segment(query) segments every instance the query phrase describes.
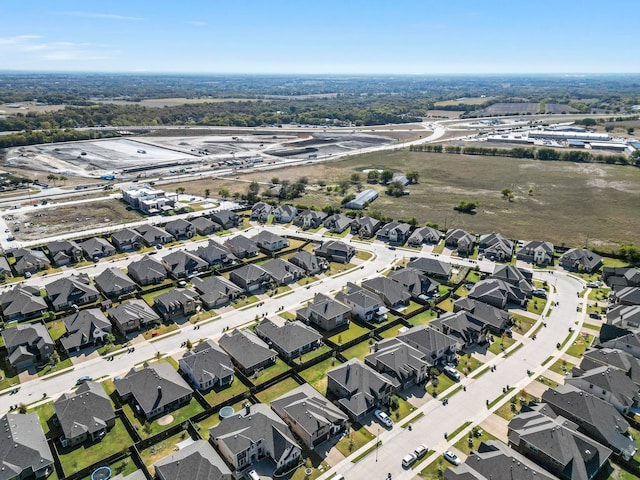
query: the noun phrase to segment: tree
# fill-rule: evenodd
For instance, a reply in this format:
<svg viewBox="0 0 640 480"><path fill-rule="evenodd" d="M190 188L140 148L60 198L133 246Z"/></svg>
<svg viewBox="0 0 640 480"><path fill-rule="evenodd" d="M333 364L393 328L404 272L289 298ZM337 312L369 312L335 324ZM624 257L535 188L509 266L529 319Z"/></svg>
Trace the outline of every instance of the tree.
<svg viewBox="0 0 640 480"><path fill-rule="evenodd" d="M341 180L338 185L339 191L344 195L349 188L350 186L350 181L346 180Z"/></svg>
<svg viewBox="0 0 640 480"><path fill-rule="evenodd" d="M400 197L404 195L404 187L401 181L394 181L388 185L386 192L389 195L396 197Z"/></svg>
<svg viewBox="0 0 640 480"><path fill-rule="evenodd" d="M49 359L49 364L52 366L54 366L58 364L60 360L60 356L58 352L54 350Z"/></svg>
<svg viewBox="0 0 640 480"><path fill-rule="evenodd" d="M500 192L503 197L503 198L507 199L512 193L512 191L510 188L504 187Z"/></svg>
<svg viewBox="0 0 640 480"><path fill-rule="evenodd" d="M640 260L640 249L636 246L632 244L626 245L622 243L619 248L617 253L624 259L628 262L634 264L638 263Z"/></svg>
<svg viewBox="0 0 640 480"><path fill-rule="evenodd" d="M254 203L257 201L260 188L260 187L257 181L253 181L249 184L247 192L247 199L248 203Z"/></svg>
<svg viewBox="0 0 640 480"><path fill-rule="evenodd" d="M610 124L605 126L605 131L608 132L612 132L615 128L615 126Z"/></svg>
<svg viewBox="0 0 640 480"><path fill-rule="evenodd" d="M634 127L629 127L627 128L627 132L629 135L633 135L635 130L634 131Z"/></svg>
<svg viewBox="0 0 640 480"><path fill-rule="evenodd" d="M175 191L177 192L175 193L179 195L184 194L184 193L186 189L183 187L177 187Z"/></svg>
<svg viewBox="0 0 640 480"><path fill-rule="evenodd" d="M55 183L58 179L58 176L51 174L50 173L47 177L47 180L52 181L55 187Z"/></svg>
<svg viewBox="0 0 640 480"><path fill-rule="evenodd" d="M223 199L225 199L229 197L230 195L229 189L223 188L218 191L218 195Z"/></svg>
<svg viewBox="0 0 640 480"><path fill-rule="evenodd" d="M478 206L478 202L476 201L460 201L457 206L454 207L454 210L464 213L468 213L470 214L474 213Z"/></svg>
<svg viewBox="0 0 640 480"><path fill-rule="evenodd" d="M370 170L367 174L367 179L368 183L374 183L374 184L378 182L380 176L380 172L376 169L372 169L374 170Z"/></svg>
<svg viewBox="0 0 640 480"><path fill-rule="evenodd" d="M276 185L280 183L280 179L277 177L272 177L270 181L272 184Z"/></svg>
<svg viewBox="0 0 640 480"><path fill-rule="evenodd" d="M189 340L187 340L185 345L186 349L190 351L193 347L193 345L191 341Z"/></svg>
<svg viewBox="0 0 640 480"><path fill-rule="evenodd" d="M417 184L419 179L419 172L418 172L414 170L412 171L408 171L406 174L406 178L413 184Z"/></svg>
<svg viewBox="0 0 640 480"><path fill-rule="evenodd" d="M380 174L380 182L385 185L389 183L392 179L394 175L392 171L384 169Z"/></svg>
<svg viewBox="0 0 640 480"><path fill-rule="evenodd" d="M207 188L207 189L204 190L204 194L205 198L208 198L210 196L211 192L211 190Z"/></svg>
<svg viewBox="0 0 640 480"><path fill-rule="evenodd" d="M58 176L58 179L63 182L63 183L67 181L69 179L65 176L63 175L59 175L61 176Z"/></svg>
<svg viewBox="0 0 640 480"><path fill-rule="evenodd" d="M353 172L350 177L350 180L352 184L356 184L360 183L361 179L361 177L359 173L355 172Z"/></svg>

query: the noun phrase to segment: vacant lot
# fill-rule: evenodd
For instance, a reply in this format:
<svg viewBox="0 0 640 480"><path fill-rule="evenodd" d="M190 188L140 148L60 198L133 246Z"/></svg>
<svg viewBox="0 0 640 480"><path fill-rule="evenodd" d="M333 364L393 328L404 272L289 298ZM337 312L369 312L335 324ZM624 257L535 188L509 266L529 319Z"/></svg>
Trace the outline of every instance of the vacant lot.
<svg viewBox="0 0 640 480"><path fill-rule="evenodd" d="M104 200L81 204L39 209L27 214L22 214L17 217L23 225L30 224L28 228L24 226L14 235L20 240L33 240L61 234L85 230L89 228L103 227L142 220L143 216L135 211L127 211L125 202L114 199L106 199Z"/></svg>

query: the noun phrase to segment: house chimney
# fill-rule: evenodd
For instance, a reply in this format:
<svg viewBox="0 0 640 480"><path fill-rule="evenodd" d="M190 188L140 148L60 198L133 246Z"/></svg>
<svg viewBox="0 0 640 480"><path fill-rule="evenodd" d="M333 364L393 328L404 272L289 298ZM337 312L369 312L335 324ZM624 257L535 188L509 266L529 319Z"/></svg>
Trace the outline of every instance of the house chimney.
<svg viewBox="0 0 640 480"><path fill-rule="evenodd" d="M162 397L162 388L159 384L157 388L158 396L158 397Z"/></svg>

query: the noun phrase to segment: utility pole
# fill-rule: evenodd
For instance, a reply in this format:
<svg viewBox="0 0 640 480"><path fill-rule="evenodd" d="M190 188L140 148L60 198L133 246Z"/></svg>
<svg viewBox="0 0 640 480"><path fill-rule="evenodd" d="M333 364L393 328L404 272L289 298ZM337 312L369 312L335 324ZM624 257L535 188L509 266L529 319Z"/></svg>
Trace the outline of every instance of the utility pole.
<svg viewBox="0 0 640 480"><path fill-rule="evenodd" d="M376 443L376 453L375 462L378 462L378 458L379 440L379 436L380 430L379 426L377 430Z"/></svg>

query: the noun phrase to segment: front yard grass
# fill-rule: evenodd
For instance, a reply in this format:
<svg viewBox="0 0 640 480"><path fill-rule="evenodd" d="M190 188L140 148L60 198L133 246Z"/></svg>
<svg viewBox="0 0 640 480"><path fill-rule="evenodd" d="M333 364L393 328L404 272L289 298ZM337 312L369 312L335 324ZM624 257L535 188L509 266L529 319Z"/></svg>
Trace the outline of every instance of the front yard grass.
<svg viewBox="0 0 640 480"><path fill-rule="evenodd" d="M484 442L492 440L496 440L496 437L489 433L484 430L477 428L475 428L470 431L471 436L467 436L466 438L462 438L454 444L454 447L463 453L469 455L471 451L476 451L479 446L481 442ZM479 436L475 436L475 432L478 432Z"/></svg>
<svg viewBox="0 0 640 480"><path fill-rule="evenodd" d="M481 361L472 356L467 355L459 357L457 369L463 373L464 375L468 375L483 365Z"/></svg>
<svg viewBox="0 0 640 480"><path fill-rule="evenodd" d="M567 360L559 359L549 368L549 370L563 376L565 376L567 372L570 372L575 365L566 361Z"/></svg>
<svg viewBox="0 0 640 480"><path fill-rule="evenodd" d="M333 276L351 269L355 267L355 264L350 263L329 262L329 268L323 273L327 276Z"/></svg>
<svg viewBox="0 0 640 480"><path fill-rule="evenodd" d="M42 369L38 370L38 377L41 377L52 374L59 371L73 366L71 359L65 354L60 354L60 361L53 366L50 364L45 365Z"/></svg>
<svg viewBox="0 0 640 480"><path fill-rule="evenodd" d="M417 409L412 406L409 402L400 397L396 396L398 404L398 408L394 410L390 409L389 414L393 421L397 422L401 420Z"/></svg>
<svg viewBox="0 0 640 480"><path fill-rule="evenodd" d="M258 301L259 300L257 296L253 295L252 295L237 301L232 304L233 307L237 309L241 308L254 303Z"/></svg>
<svg viewBox="0 0 640 480"><path fill-rule="evenodd" d="M114 427L103 437L101 441L68 448L64 448L59 451L59 457L65 474L68 475L97 462L104 458L123 450L134 443L121 420L117 418Z"/></svg>
<svg viewBox="0 0 640 480"><path fill-rule="evenodd" d="M537 400L534 396L523 390L517 394L508 402L503 405L495 411L495 414L509 421L520 412L523 406L527 406L531 401Z"/></svg>
<svg viewBox="0 0 640 480"><path fill-rule="evenodd" d="M357 423L353 423L350 430L342 439L338 441L335 447L346 457L360 448L376 437L361 425Z"/></svg>
<svg viewBox="0 0 640 480"><path fill-rule="evenodd" d="M589 348L594 338L592 335L585 333L580 333L576 339L571 346L567 349L566 353L574 357L580 357L583 355L587 348Z"/></svg>
<svg viewBox="0 0 640 480"><path fill-rule="evenodd" d="M3 390L12 386L20 384L20 380L18 374L9 363L5 357L0 360L0 390Z"/></svg>
<svg viewBox="0 0 640 480"><path fill-rule="evenodd" d="M514 330L521 334L527 333L535 324L537 320L536 320L524 315L514 314L513 315L515 325L514 326Z"/></svg>
<svg viewBox="0 0 640 480"><path fill-rule="evenodd" d="M343 356L349 360L355 358L357 358L364 362L364 357L371 352L370 347L373 345L370 345L368 340L359 343L341 352Z"/></svg>
<svg viewBox="0 0 640 480"><path fill-rule="evenodd" d="M336 359L330 358L300 372L299 375L308 383L324 396L327 390L327 377L326 372L340 365L340 362Z"/></svg>
<svg viewBox="0 0 640 480"><path fill-rule="evenodd" d="M52 418L55 412L53 406L53 402L48 402L35 407L28 409L28 413L37 413L39 418L40 423L45 434L45 435L50 431L53 426Z"/></svg>
<svg viewBox="0 0 640 480"><path fill-rule="evenodd" d="M237 378L235 378L232 384L228 386L216 386L203 395L206 401L212 406L220 404L238 395L246 393L250 389Z"/></svg>
<svg viewBox="0 0 640 480"><path fill-rule="evenodd" d="M557 388L560 384L557 382L546 377L542 375L539 375L536 380L541 383L548 386L549 388L553 389Z"/></svg>
<svg viewBox="0 0 640 480"><path fill-rule="evenodd" d="M279 358L276 358L276 362L275 364L264 369L259 372L256 377L252 376L249 380L256 386L260 385L289 370L291 368Z"/></svg>
<svg viewBox="0 0 640 480"><path fill-rule="evenodd" d="M179 328L177 324L173 322L169 323L162 323L142 333L145 340L149 340L152 338L157 337L178 329Z"/></svg>
<svg viewBox="0 0 640 480"><path fill-rule="evenodd" d="M424 480L443 480L444 471L451 466L450 464L445 462L442 456L439 456L439 458L431 463L419 472L418 477Z"/></svg>
<svg viewBox="0 0 640 480"><path fill-rule="evenodd" d="M606 301L609 297L611 290L610 288L598 288L594 289L591 289L590 293L589 291L588 299L592 301Z"/></svg>
<svg viewBox="0 0 640 480"><path fill-rule="evenodd" d="M433 395L433 393L439 394L443 392L453 385L458 383L443 374L441 374L435 378L438 380L435 382L431 380L430 384L425 387L427 392L428 393L435 397L437 395Z"/></svg>
<svg viewBox="0 0 640 480"><path fill-rule="evenodd" d="M356 257L357 258L365 261L370 259L373 255L371 252L359 250L356 250L355 258Z"/></svg>
<svg viewBox="0 0 640 480"><path fill-rule="evenodd" d="M146 422L136 415L129 404L123 405L123 410L134 427L143 439L152 436L169 428L174 425L179 424L189 419L195 415L204 411L203 407L193 398L189 403L178 409L169 413L173 418L172 422L166 425L160 425L157 419L150 422Z"/></svg>
<svg viewBox="0 0 640 480"><path fill-rule="evenodd" d="M494 354L498 355L503 351L507 349L516 342L514 339L506 336L502 336L504 337L494 339L496 340L490 344L489 351Z"/></svg>
<svg viewBox="0 0 640 480"><path fill-rule="evenodd" d="M296 320L296 315L293 313L286 311L281 311L283 312L279 313L279 316L285 319L285 320L289 320L291 321Z"/></svg>
<svg viewBox="0 0 640 480"><path fill-rule="evenodd" d="M271 401L292 390L298 387L300 385L292 378L285 378L276 384L261 392L256 394L256 396L260 401L262 403L269 405Z"/></svg>
<svg viewBox="0 0 640 480"><path fill-rule="evenodd" d="M303 447L302 454L302 458L308 459L305 464L296 469L292 474L282 477L283 480L314 480L332 467L328 464L315 451L308 451ZM308 476L304 473L309 464L311 465L312 473Z"/></svg>
<svg viewBox="0 0 640 480"><path fill-rule="evenodd" d="M415 326L428 325L433 319L437 318L437 313L434 309L429 309L414 316L410 318L406 318L408 322Z"/></svg>
<svg viewBox="0 0 640 480"><path fill-rule="evenodd" d="M334 343L341 345L357 338L365 336L371 331L367 329L356 324L351 322L347 329L341 331L328 338Z"/></svg>
<svg viewBox="0 0 640 480"><path fill-rule="evenodd" d="M542 313L548 300L534 297L527 302L527 311L531 313L538 314L538 315Z"/></svg>

